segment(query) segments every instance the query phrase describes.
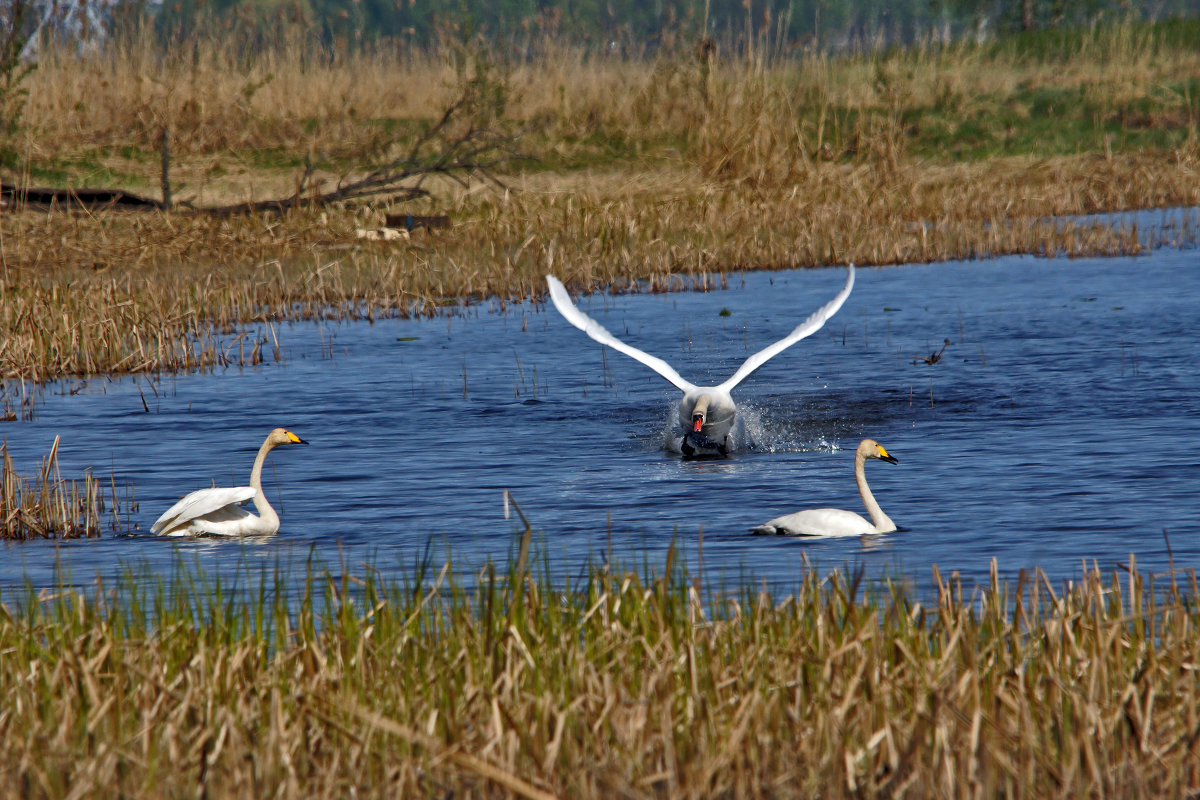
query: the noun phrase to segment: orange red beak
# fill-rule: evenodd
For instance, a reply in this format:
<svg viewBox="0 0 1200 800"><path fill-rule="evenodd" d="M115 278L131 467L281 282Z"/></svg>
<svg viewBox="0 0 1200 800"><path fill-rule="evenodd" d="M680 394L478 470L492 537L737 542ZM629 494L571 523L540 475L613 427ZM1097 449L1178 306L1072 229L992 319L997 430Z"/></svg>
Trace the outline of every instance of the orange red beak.
<svg viewBox="0 0 1200 800"><path fill-rule="evenodd" d="M696 416L693 421L693 432L700 432L702 428L703 424L703 420L700 416Z"/></svg>

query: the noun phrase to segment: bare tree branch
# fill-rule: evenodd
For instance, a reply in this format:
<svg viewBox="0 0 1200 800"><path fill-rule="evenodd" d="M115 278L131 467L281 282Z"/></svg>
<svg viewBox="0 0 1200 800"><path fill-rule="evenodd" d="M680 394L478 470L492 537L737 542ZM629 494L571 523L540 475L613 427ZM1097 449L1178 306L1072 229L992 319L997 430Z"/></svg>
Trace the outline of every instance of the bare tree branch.
<svg viewBox="0 0 1200 800"><path fill-rule="evenodd" d="M296 207L355 202L387 196L390 203L430 196L424 185L430 177L437 176L449 179L465 187L475 178L501 188L507 187L496 175L497 170L509 163L532 158L518 151L517 145L521 132L508 132L490 124L480 125L479 120L494 121L500 114L490 104L501 105L508 94L507 86L483 72L461 82L458 95L441 114L408 148L405 154L327 192L306 194L312 174L309 163L295 194L286 198L199 209L203 214L226 215L262 212L284 213Z"/></svg>

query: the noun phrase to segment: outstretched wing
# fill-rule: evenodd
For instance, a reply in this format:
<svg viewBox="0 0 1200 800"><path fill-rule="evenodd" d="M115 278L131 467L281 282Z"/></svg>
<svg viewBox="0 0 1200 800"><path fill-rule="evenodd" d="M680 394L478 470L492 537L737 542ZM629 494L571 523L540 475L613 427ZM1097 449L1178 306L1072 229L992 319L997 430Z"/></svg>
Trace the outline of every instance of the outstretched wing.
<svg viewBox="0 0 1200 800"><path fill-rule="evenodd" d="M593 340L617 350L649 367L675 386L685 393L696 387L682 378L672 367L663 360L623 343L597 322L579 310L572 302L568 293L562 283L552 275L546 275L551 298L558 311L569 323L583 331Z"/></svg>
<svg viewBox="0 0 1200 800"><path fill-rule="evenodd" d="M718 387L728 392L759 368L773 356L820 329L830 317L838 311L850 294L854 284L854 265L850 264L848 270L848 276L844 287L834 298L811 315L786 337L749 357L731 378Z"/></svg>
<svg viewBox="0 0 1200 800"><path fill-rule="evenodd" d="M228 507L236 508L252 499L257 491L251 487L230 487L198 490L186 495L160 516L151 528L151 532L156 534L187 523L192 520L212 514Z"/></svg>

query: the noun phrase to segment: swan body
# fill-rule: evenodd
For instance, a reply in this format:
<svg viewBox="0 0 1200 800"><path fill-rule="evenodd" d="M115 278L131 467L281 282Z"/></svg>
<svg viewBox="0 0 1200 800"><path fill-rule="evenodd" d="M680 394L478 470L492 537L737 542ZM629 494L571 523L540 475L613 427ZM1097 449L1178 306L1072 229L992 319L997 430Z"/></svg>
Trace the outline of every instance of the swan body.
<svg viewBox="0 0 1200 800"><path fill-rule="evenodd" d="M749 357L728 380L718 386L698 386L683 379L678 372L663 360L624 343L574 305L562 283L552 275L546 276L552 302L563 317L594 340L624 354L649 367L681 391L682 396L678 406L679 429L682 433L681 451L686 455L724 455L734 442L729 438L738 420L736 405L731 395L733 389L775 355L817 331L838 311L850 294L854 283L854 267L851 263L844 287L835 297L808 317L787 336Z"/></svg>
<svg viewBox="0 0 1200 800"><path fill-rule="evenodd" d="M871 518L870 522L857 513L841 509L825 508L804 510L773 519L762 525L750 529L753 533L820 537L847 537L896 531L896 525L882 510L874 498L865 478L865 459L878 459L894 464L899 462L884 447L871 439L864 439L857 447L855 455L855 476L859 492Z"/></svg>
<svg viewBox="0 0 1200 800"><path fill-rule="evenodd" d="M273 534L278 531L280 523L278 515L266 499L261 486L261 473L267 454L277 446L291 444L308 444L293 433L283 428L276 428L270 432L260 448L253 466L249 486L197 490L185 496L160 516L151 528L152 533L167 536L210 535L235 537ZM252 501L258 512L257 516L240 506Z"/></svg>

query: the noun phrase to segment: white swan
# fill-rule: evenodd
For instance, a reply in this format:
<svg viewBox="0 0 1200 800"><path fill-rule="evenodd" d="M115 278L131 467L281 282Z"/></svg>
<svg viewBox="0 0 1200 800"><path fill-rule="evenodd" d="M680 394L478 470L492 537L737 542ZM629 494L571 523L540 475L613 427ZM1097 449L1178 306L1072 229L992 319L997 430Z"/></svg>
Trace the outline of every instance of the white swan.
<svg viewBox="0 0 1200 800"><path fill-rule="evenodd" d="M884 447L871 439L864 439L857 447L855 455L855 476L860 495L871 518L870 522L855 512L830 508L804 510L773 519L762 525L750 529L753 533L824 537L845 537L896 531L896 525L882 510L874 498L865 478L865 460L869 458L882 460L894 464L899 462Z"/></svg>
<svg viewBox="0 0 1200 800"><path fill-rule="evenodd" d="M551 298L556 308L567 321L584 332L595 341L619 351L649 367L683 392L678 408L679 424L684 435L682 449L685 455L710 450L724 454L729 445L728 436L735 422L736 406L730 394L731 390L775 355L820 329L829 318L839 310L851 292L854 282L854 267L851 263L844 287L834 298L807 318L786 337L749 357L730 379L717 386L697 386L685 380L666 362L622 342L597 322L579 310L572 302L563 284L551 274L546 276Z"/></svg>
<svg viewBox="0 0 1200 800"><path fill-rule="evenodd" d="M264 495L261 483L261 473L267 454L277 446L291 444L308 444L285 428L275 428L268 435L259 450L253 465L249 486L197 490L185 496L159 517L150 529L153 533L168 536L200 535L239 536L265 535L277 532L280 525L279 517ZM249 501L253 502L261 516L257 516L240 507Z"/></svg>

